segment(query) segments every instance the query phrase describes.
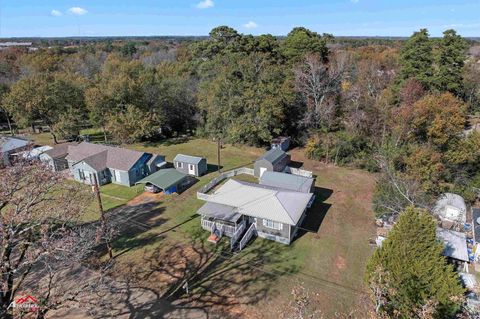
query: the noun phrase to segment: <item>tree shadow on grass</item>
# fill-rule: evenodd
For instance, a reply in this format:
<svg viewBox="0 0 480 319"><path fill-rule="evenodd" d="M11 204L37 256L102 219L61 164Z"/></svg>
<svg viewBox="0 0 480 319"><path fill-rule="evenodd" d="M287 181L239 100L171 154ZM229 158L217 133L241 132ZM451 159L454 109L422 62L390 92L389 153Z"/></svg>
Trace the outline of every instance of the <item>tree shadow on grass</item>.
<svg viewBox="0 0 480 319"><path fill-rule="evenodd" d="M227 245L213 246L205 241L204 232L198 232L188 243L175 245L145 253L141 261L129 263L125 268L115 271L116 280L121 283L122 288L117 291L122 301L122 307L113 304L108 307L102 307L100 318L116 317L128 313L130 318L143 318L147 317L164 318L207 318L211 316L231 317L233 311L238 315L239 306L253 304L265 298L271 290L272 284L281 276L297 273L298 269L287 255L278 251L289 248L261 239L251 247L237 254L230 253ZM270 269L280 269L276 271Z"/></svg>
<svg viewBox="0 0 480 319"><path fill-rule="evenodd" d="M314 193L316 197L314 202L312 206L307 210L305 218L303 222L300 226L300 228L294 241L300 238L308 232L317 233L325 217L331 206L332 205L324 202L333 194L333 190L325 188L319 187L315 187Z"/></svg>

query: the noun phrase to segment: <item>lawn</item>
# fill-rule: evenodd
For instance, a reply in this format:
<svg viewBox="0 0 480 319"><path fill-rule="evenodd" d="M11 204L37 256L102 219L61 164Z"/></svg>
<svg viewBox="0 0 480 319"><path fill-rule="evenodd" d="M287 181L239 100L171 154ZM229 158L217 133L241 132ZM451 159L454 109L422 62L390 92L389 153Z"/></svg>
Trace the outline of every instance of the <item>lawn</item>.
<svg viewBox="0 0 480 319"><path fill-rule="evenodd" d="M208 174L199 178L197 182L183 193L163 197L154 203L129 206L129 214L135 213L135 220L127 222L128 229L115 241L116 273L120 276L132 277L134 272L144 270L149 276L143 275L136 285L158 293L156 298L167 299L177 308L200 308L212 314L218 314L222 311L242 317L279 318L289 311L283 308L294 300L291 294L293 287L301 286L309 293L309 308L320 310L326 318L334 317L335 313L345 314L353 312L356 317L365 317L364 310L367 305L363 280L366 262L372 251L368 240L374 236L373 215L371 201L374 185L374 176L364 171L331 166L305 159L302 150L292 150L292 160L304 162L304 168L312 170L316 176L317 200L309 211L300 236L289 246L257 238L242 252L232 255L225 239L216 247L206 242L207 232L201 230L199 218L194 212L204 203L196 198L196 192L216 175L216 143L201 139L175 139L168 142L140 143L128 146L133 149L161 154L170 162L177 153L205 156L210 164ZM252 163L264 150L256 148L225 145L222 149L222 169L227 170ZM125 203L141 190L134 188L125 188L115 185L102 186L103 201L106 208L115 207L120 216ZM163 291L171 291L172 285L183 283L179 278L172 279L160 270L165 266L180 267L185 263L185 269L177 270L183 274L192 273L190 295L186 295L180 286L174 295L163 295ZM236 176L239 180L253 181L251 176ZM128 265L136 265L133 270Z"/></svg>

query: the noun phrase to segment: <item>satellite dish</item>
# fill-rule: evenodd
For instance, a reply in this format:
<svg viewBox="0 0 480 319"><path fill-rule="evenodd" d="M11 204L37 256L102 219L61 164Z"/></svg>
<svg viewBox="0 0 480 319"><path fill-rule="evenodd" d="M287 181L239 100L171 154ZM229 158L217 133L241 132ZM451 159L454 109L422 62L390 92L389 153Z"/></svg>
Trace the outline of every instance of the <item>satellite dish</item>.
<svg viewBox="0 0 480 319"><path fill-rule="evenodd" d="M480 218L479 216L476 220L477 224L480 224Z"/></svg>

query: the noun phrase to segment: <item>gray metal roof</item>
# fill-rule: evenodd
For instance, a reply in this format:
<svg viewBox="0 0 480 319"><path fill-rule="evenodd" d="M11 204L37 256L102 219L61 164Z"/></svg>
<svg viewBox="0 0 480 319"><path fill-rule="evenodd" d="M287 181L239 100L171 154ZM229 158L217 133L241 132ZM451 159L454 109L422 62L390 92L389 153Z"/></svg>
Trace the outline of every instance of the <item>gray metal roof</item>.
<svg viewBox="0 0 480 319"><path fill-rule="evenodd" d="M279 148L275 148L270 150L265 153L260 157L256 160L265 160L273 164L274 164L288 155L284 151Z"/></svg>
<svg viewBox="0 0 480 319"><path fill-rule="evenodd" d="M263 185L279 187L279 188L307 193L309 193L311 189L314 179L297 175L278 172L269 171L265 171L260 178L260 184Z"/></svg>
<svg viewBox="0 0 480 319"><path fill-rule="evenodd" d="M179 184L183 180L188 177L187 175L172 168L162 169L150 175L149 175L136 183L137 184L145 184L149 183L154 185L158 187L163 190L169 189L171 186Z"/></svg>
<svg viewBox="0 0 480 319"><path fill-rule="evenodd" d="M0 136L0 153L13 151L14 150L24 147L30 144L30 141L27 140L22 138L6 136Z"/></svg>
<svg viewBox="0 0 480 319"><path fill-rule="evenodd" d="M436 233L438 239L444 242L445 246L443 254L446 256L459 260L468 262L469 260L466 241L466 234L450 230L439 228L437 228Z"/></svg>
<svg viewBox="0 0 480 319"><path fill-rule="evenodd" d="M231 206L224 205L211 202L206 202L197 212L197 214L206 216L214 218L220 220L234 222L234 223L239 220L242 214L237 213L236 208Z"/></svg>
<svg viewBox="0 0 480 319"><path fill-rule="evenodd" d="M230 179L212 194L207 196L206 201L229 206L235 207L238 213L248 216L267 219L291 225L296 225L300 219L308 204L313 194L287 190L276 187L267 186Z"/></svg>
<svg viewBox="0 0 480 319"><path fill-rule="evenodd" d="M464 223L466 222L466 205L464 199L459 195L452 193L443 193L439 198L435 204L433 211L434 214L441 216L441 217L452 221Z"/></svg>
<svg viewBox="0 0 480 319"><path fill-rule="evenodd" d="M200 157L187 155L181 154L177 154L174 159L175 162L180 162L190 164L198 164L204 158Z"/></svg>

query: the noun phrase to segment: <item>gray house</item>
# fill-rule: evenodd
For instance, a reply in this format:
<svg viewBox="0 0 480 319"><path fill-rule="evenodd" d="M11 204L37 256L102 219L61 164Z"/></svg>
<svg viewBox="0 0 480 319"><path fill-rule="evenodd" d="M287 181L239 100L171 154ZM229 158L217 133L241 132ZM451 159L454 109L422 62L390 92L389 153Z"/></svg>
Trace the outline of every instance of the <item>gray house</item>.
<svg viewBox="0 0 480 319"><path fill-rule="evenodd" d="M177 154L173 161L174 166L177 170L186 174L198 177L204 175L207 171L207 162L205 158L195 156L191 156L182 154Z"/></svg>
<svg viewBox="0 0 480 319"><path fill-rule="evenodd" d="M52 169L57 172L62 171L68 169L68 160L67 162L66 157L69 151L69 147L76 146L79 144L76 142L67 143L59 144L51 149L46 151L40 156L40 160L45 163L49 165Z"/></svg>
<svg viewBox="0 0 480 319"><path fill-rule="evenodd" d="M83 142L75 146L68 146L68 153L65 157L71 172L75 180L88 184L94 184L94 176L96 176L99 184L103 185L111 182L127 186L131 186L146 176L154 172L165 163L165 156L163 156L121 148Z"/></svg>
<svg viewBox="0 0 480 319"><path fill-rule="evenodd" d="M290 162L290 155L286 153L280 148L276 148L268 151L255 161L254 166L254 175L259 178L265 171L269 171L282 172L285 168Z"/></svg>
<svg viewBox="0 0 480 319"><path fill-rule="evenodd" d="M230 179L212 194L205 194L200 198L207 202L196 212L201 215L201 226L216 236L226 235L234 240L239 239L242 243L242 238L248 235L250 230L260 237L286 244L290 244L295 237L305 217L306 211L311 204L313 193L295 191L269 186L256 184Z"/></svg>

